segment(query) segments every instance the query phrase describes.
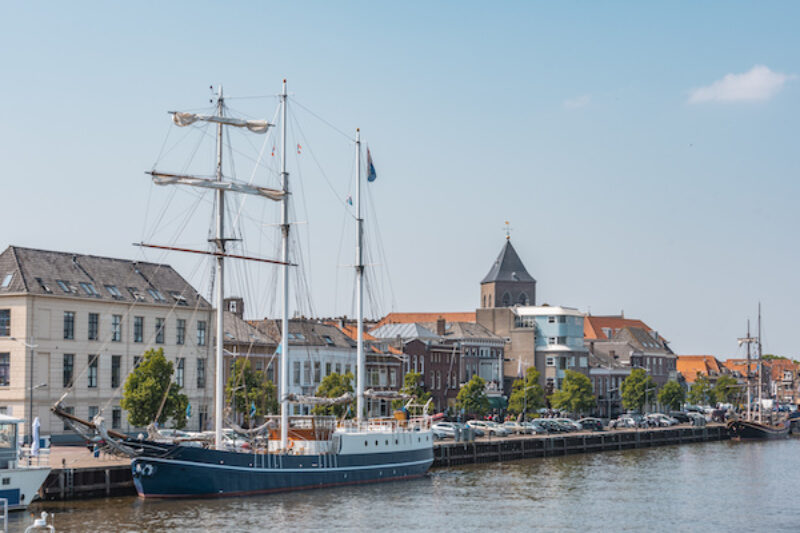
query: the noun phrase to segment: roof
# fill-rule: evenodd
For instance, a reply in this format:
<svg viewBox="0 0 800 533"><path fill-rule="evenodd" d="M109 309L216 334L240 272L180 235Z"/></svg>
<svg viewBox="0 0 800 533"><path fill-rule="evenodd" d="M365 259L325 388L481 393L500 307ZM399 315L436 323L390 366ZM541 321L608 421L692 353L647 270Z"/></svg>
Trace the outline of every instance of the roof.
<svg viewBox="0 0 800 533"><path fill-rule="evenodd" d="M449 340L453 339L464 340L475 339L505 342L503 338L493 333L488 329L480 324L468 322L446 322L444 335L438 337L443 340ZM421 326L435 333L437 329L436 321L429 323L422 323Z"/></svg>
<svg viewBox="0 0 800 533"><path fill-rule="evenodd" d="M627 341L638 350L643 352L661 354L671 354L671 352L660 337L656 339L652 334L652 330L645 330L645 328L625 326L614 335L614 340L620 340Z"/></svg>
<svg viewBox="0 0 800 533"><path fill-rule="evenodd" d="M488 273L481 282L481 284L501 281L514 282L524 282L535 283L536 281L527 271L524 265L516 252L509 239L507 239L500 253Z"/></svg>
<svg viewBox="0 0 800 533"><path fill-rule="evenodd" d="M280 337L272 337L252 325L229 311L224 311L224 343L261 347L265 346L276 347L280 341Z"/></svg>
<svg viewBox="0 0 800 533"><path fill-rule="evenodd" d="M442 318L449 322L476 322L476 313L474 312L429 312L407 313L389 313L375 325L378 327L388 324L415 323L416 322L432 322Z"/></svg>
<svg viewBox="0 0 800 533"><path fill-rule="evenodd" d="M405 340L419 338L433 340L439 338L434 332L418 323L390 323L378 327L370 331L370 335L379 339L394 339L398 337Z"/></svg>
<svg viewBox="0 0 800 533"><path fill-rule="evenodd" d="M730 371L724 365L713 356L709 355L678 355L676 361L676 370L683 375L687 383L694 383L699 373L708 376L718 376L722 374L726 374Z"/></svg>
<svg viewBox="0 0 800 533"><path fill-rule="evenodd" d="M653 329L639 319L630 319L620 315L605 316L591 315L586 315L584 322L584 336L588 339L608 339L609 337L603 330L603 328L611 329L612 336L619 330L625 327L635 327L643 329L649 332Z"/></svg>
<svg viewBox="0 0 800 533"><path fill-rule="evenodd" d="M580 316L584 316L584 314L578 310L573 308L558 306L517 306L515 309L515 313L519 316L546 316L557 315Z"/></svg>
<svg viewBox="0 0 800 533"><path fill-rule="evenodd" d="M14 246L9 246L0 256L0 281L4 281L10 275L7 287L0 286L0 295L16 293L65 296L90 300L133 302L142 302L150 304L175 305L203 308L211 308L210 304L179 274L170 265L64 252L50 251Z"/></svg>
<svg viewBox="0 0 800 533"><path fill-rule="evenodd" d="M391 354L401 354L402 350L390 345L386 347L386 350L381 350L377 344L379 340L368 332L363 330L363 338L368 350L375 354L383 354L387 352ZM330 322L326 322L326 324L331 325L339 329L349 338L354 341L357 341L357 324L337 324Z"/></svg>
<svg viewBox="0 0 800 533"><path fill-rule="evenodd" d="M337 327L310 319L300 318L289 320L289 346L325 346L343 348L353 348L355 343ZM281 320L268 319L247 321L250 325L255 327L262 333L272 338L281 339Z"/></svg>

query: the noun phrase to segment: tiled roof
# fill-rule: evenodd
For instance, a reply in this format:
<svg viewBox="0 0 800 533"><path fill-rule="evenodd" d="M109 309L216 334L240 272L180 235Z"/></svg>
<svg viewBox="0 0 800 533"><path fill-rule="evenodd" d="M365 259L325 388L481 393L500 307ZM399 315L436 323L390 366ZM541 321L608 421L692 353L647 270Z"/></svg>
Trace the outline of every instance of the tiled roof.
<svg viewBox="0 0 800 533"><path fill-rule="evenodd" d="M475 339L480 339L498 341L503 341L503 337L498 336L480 324L468 322L445 322L445 329L444 336L440 337L445 340L454 339L464 340ZM426 322L419 325L433 332L437 331L437 322Z"/></svg>
<svg viewBox="0 0 800 533"><path fill-rule="evenodd" d="M14 246L9 246L0 256L0 280L4 280L10 273L11 277L7 287L0 287L0 294L21 293L40 295L49 294L94 300L133 302L137 301L148 304L179 305L207 309L211 306L188 282L169 265L72 253L41 250Z"/></svg>
<svg viewBox="0 0 800 533"><path fill-rule="evenodd" d="M667 354L671 353L660 338L654 339L650 332L642 328L626 326L619 330L614 336L614 340L620 340L627 341L639 351L650 353L662 353Z"/></svg>
<svg viewBox="0 0 800 533"><path fill-rule="evenodd" d="M609 338L603 330L603 328L611 329L613 334L625 327L634 327L641 328L647 331L652 331L652 329L642 321L638 319L631 319L620 316L607 316L587 315L584 320L584 336L588 339L607 339Z"/></svg>
<svg viewBox="0 0 800 533"><path fill-rule="evenodd" d="M326 346L342 348L352 348L356 344L337 327L313 320L300 318L289 320L289 346ZM249 324L255 327L266 335L274 339L281 339L281 321L270 319L248 321Z"/></svg>
<svg viewBox="0 0 800 533"><path fill-rule="evenodd" d="M276 347L280 341L280 337L274 338L268 335L231 312L224 311L224 327L225 337L224 342L227 344L233 344L264 347L265 346Z"/></svg>
<svg viewBox="0 0 800 533"><path fill-rule="evenodd" d="M709 355L690 356L678 355L676 361L676 368L684 377L687 383L694 383L698 374L702 373L707 376L717 376L723 374L728 373L728 369L713 356Z"/></svg>
<svg viewBox="0 0 800 533"><path fill-rule="evenodd" d="M380 339L395 339L399 337L404 340L418 338L431 340L439 338L434 332L417 323L389 323L371 330L370 333L373 337Z"/></svg>
<svg viewBox="0 0 800 533"><path fill-rule="evenodd" d="M378 327L388 324L396 324L422 322L430 322L435 321L440 318L444 318L447 322L476 322L476 313L474 312L434 312L408 313L389 313L375 325Z"/></svg>
<svg viewBox="0 0 800 533"><path fill-rule="evenodd" d="M535 283L535 279L528 273L523 263L516 252L509 239L507 239L499 255L493 264L488 273L481 282L481 284L501 281L512 282L526 282Z"/></svg>

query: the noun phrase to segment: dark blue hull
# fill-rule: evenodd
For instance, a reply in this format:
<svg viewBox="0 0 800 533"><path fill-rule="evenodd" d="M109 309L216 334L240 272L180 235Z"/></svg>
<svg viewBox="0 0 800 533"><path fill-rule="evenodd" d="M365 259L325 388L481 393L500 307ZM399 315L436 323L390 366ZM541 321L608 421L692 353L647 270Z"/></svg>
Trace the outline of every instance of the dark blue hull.
<svg viewBox="0 0 800 533"><path fill-rule="evenodd" d="M337 455L263 455L177 446L171 450L167 457L143 457L132 460L133 479L139 495L148 498L215 497L266 493L388 481L419 477L425 474L433 462L433 448L402 452Z"/></svg>

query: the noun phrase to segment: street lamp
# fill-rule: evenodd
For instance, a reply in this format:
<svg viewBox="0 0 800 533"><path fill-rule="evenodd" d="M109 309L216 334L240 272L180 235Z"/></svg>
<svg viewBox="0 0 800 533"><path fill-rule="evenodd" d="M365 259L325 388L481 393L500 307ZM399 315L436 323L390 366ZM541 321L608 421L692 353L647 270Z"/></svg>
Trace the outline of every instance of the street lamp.
<svg viewBox="0 0 800 533"><path fill-rule="evenodd" d="M37 344L31 344L15 337L10 337L11 340L19 343L30 349L29 380L29 406L28 427L26 439L31 439L32 431L33 409L33 390L41 387L37 386L35 388L33 384L34 376L33 377L34 370L34 349L40 346Z"/></svg>

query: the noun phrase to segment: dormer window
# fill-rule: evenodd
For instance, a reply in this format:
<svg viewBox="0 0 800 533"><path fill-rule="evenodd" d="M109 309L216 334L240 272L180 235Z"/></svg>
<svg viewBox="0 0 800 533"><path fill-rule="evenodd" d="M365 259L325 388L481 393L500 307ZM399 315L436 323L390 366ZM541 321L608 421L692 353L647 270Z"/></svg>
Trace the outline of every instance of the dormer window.
<svg viewBox="0 0 800 533"><path fill-rule="evenodd" d="M114 299L122 299L122 295L118 288L114 285L105 285L105 288Z"/></svg>
<svg viewBox="0 0 800 533"><path fill-rule="evenodd" d="M40 287L47 293L51 295L52 291L46 283L40 277L36 277L35 280L39 283Z"/></svg>
<svg viewBox="0 0 800 533"><path fill-rule="evenodd" d="M137 301L143 301L145 300L144 296L137 288L131 287L127 287L127 289L132 298Z"/></svg>
<svg viewBox="0 0 800 533"><path fill-rule="evenodd" d="M170 291L169 293L172 298L174 299L177 304L183 306L187 306L188 304L186 299L180 292L176 291ZM231 311L235 311L235 307L234 309L231 309Z"/></svg>
<svg viewBox="0 0 800 533"><path fill-rule="evenodd" d="M147 291L153 298L156 302L160 303L164 303L167 301L166 300L162 294L158 290L154 289L150 288L152 289L147 289Z"/></svg>
<svg viewBox="0 0 800 533"><path fill-rule="evenodd" d="M93 284L88 282L80 282L79 284L80 286L87 295L92 296L98 297L100 296L98 292L96 290Z"/></svg>
<svg viewBox="0 0 800 533"><path fill-rule="evenodd" d="M68 285L65 281L61 280L56 280L57 285L62 289L64 293L71 293L70 289Z"/></svg>
<svg viewBox="0 0 800 533"><path fill-rule="evenodd" d="M326 335L324 335L323 338L328 345L334 345L334 341L333 340L330 336Z"/></svg>
<svg viewBox="0 0 800 533"><path fill-rule="evenodd" d="M0 286L2 288L8 288L13 278L13 272L6 275L5 275Z"/></svg>

